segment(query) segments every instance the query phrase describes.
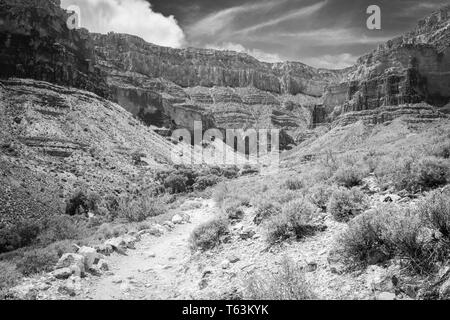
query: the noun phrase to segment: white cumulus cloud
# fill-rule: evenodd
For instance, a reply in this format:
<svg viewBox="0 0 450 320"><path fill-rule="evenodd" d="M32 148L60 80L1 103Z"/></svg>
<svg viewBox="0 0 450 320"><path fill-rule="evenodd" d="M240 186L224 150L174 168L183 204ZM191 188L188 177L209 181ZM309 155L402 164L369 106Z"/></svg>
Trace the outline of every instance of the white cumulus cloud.
<svg viewBox="0 0 450 320"><path fill-rule="evenodd" d="M184 45L185 39L184 33L173 16L165 16L160 13L154 12L148 2L144 0L62 0L62 7L66 8L72 5L79 6L81 13L81 26L87 28L92 32L105 33L112 31L119 33L125 33L135 35L140 37L147 41L158 45L174 47L180 47Z"/></svg>

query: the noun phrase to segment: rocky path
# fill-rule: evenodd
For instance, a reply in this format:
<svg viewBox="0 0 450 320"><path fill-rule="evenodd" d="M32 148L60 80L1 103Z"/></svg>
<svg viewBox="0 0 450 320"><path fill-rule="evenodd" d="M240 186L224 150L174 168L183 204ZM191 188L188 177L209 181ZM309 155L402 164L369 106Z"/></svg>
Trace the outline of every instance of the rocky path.
<svg viewBox="0 0 450 320"><path fill-rule="evenodd" d="M111 271L98 278L91 278L90 283L86 284L89 288L85 295L76 298L83 299L175 299L190 298L190 293L198 290L198 284L194 283L192 278L185 275L191 258L191 253L189 247L189 236L194 228L214 216L216 209L212 200L202 200L201 207L186 211L190 215L191 219L189 223L177 225L173 230L159 237L144 235L134 250L127 250L127 256L115 254L107 258Z"/></svg>

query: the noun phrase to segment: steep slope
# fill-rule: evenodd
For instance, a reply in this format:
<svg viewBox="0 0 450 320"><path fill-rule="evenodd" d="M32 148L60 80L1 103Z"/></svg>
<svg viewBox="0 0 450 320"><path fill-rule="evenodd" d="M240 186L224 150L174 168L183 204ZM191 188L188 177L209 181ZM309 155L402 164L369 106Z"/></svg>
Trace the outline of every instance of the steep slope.
<svg viewBox="0 0 450 320"><path fill-rule="evenodd" d="M133 116L118 105L103 99L89 92L59 86L44 82L29 80L12 79L0 81L0 182L0 216L3 221L16 216L19 211L24 218L27 214L33 215L46 214L63 210L64 202L79 188L96 192L102 195L124 195L138 191L149 186L151 169L163 168L169 164L172 144L132 117ZM143 159L149 166L136 166L132 158L133 151L146 155Z"/></svg>

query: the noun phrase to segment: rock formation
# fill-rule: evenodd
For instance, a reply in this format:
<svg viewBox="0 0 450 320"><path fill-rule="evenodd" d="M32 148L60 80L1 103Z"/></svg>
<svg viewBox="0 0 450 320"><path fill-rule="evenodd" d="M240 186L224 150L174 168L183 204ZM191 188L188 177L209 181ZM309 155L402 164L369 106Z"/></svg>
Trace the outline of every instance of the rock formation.
<svg viewBox="0 0 450 320"><path fill-rule="evenodd" d="M405 105L406 114L410 104L425 102L437 107L444 107L450 100L450 5L437 11L419 22L418 26L412 31L381 45L374 51L358 59L357 63L349 73L347 81L327 88L324 98L326 108L331 109L337 106L333 116L361 111L374 110L384 107ZM396 115L402 114L397 110Z"/></svg>
<svg viewBox="0 0 450 320"><path fill-rule="evenodd" d="M0 78L14 77L31 78L92 91L104 97L108 97L108 89L104 79L96 65L94 53L94 45L88 31L84 29L70 30L66 25L69 15L65 10L61 9L59 0L5 0L0 3L0 61Z"/></svg>

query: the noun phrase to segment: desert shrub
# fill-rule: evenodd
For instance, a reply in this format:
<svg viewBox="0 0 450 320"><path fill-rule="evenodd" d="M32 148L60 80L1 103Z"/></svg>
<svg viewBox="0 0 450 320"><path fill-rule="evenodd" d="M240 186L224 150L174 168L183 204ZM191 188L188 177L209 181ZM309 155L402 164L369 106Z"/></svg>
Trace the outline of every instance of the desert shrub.
<svg viewBox="0 0 450 320"><path fill-rule="evenodd" d="M215 203L220 206L224 201L227 196L229 195L230 191L225 183L220 183L214 190L213 195L212 197Z"/></svg>
<svg viewBox="0 0 450 320"><path fill-rule="evenodd" d="M7 290L8 289L18 284L19 281L22 275L20 273L12 262L6 261L0 261L0 299L4 293L5 295Z"/></svg>
<svg viewBox="0 0 450 320"><path fill-rule="evenodd" d="M222 174L223 176L228 179L233 179L238 177L239 173L239 168L236 166L228 166L224 168L223 167Z"/></svg>
<svg viewBox="0 0 450 320"><path fill-rule="evenodd" d="M81 190L78 190L70 197L66 203L65 214L73 216L75 215L86 214L90 211L94 213L98 213L98 205L101 200L98 194L91 192L87 193Z"/></svg>
<svg viewBox="0 0 450 320"><path fill-rule="evenodd" d="M308 189L307 199L313 204L319 208L325 212L327 208L327 204L334 190L335 189L331 186L323 184L317 184Z"/></svg>
<svg viewBox="0 0 450 320"><path fill-rule="evenodd" d="M418 156L414 157L410 156L406 156L395 159L384 159L382 167L381 165L376 169L376 174L379 178L390 181L394 186L396 190L401 190L405 189L413 192L429 190L447 184L449 177L450 165L448 160L435 158L436 157L424 157Z"/></svg>
<svg viewBox="0 0 450 320"><path fill-rule="evenodd" d="M432 192L418 205L418 209L421 215L430 227L440 232L440 233L445 239L450 240L450 191L445 192L445 191L436 190Z"/></svg>
<svg viewBox="0 0 450 320"><path fill-rule="evenodd" d="M291 260L285 257L282 261L280 269L276 274L270 273L256 274L247 279L245 287L246 287L246 299L251 300L308 300L315 299L315 295L309 287L305 279L303 268Z"/></svg>
<svg viewBox="0 0 450 320"><path fill-rule="evenodd" d="M27 276L38 273L43 272L48 272L52 271L54 266L57 262L59 258L56 252L52 250L45 248L37 249L25 252L22 258L18 261L17 266L17 270L21 272L23 275Z"/></svg>
<svg viewBox="0 0 450 320"><path fill-rule="evenodd" d="M274 202L279 202L277 203L283 204L287 203L300 197L302 197L302 192L300 191L287 190L284 192L279 192L279 190L275 189L273 190L263 197L265 199L269 199ZM254 204L256 205L261 201L261 197L257 197L257 202Z"/></svg>
<svg viewBox="0 0 450 320"><path fill-rule="evenodd" d="M227 219L237 220L242 219L244 215L244 211L242 202L238 199L230 199L223 204L223 210L226 215Z"/></svg>
<svg viewBox="0 0 450 320"><path fill-rule="evenodd" d="M263 201L257 206L256 213L254 220L254 223L258 225L262 222L271 217L277 215L281 213L281 205L278 203L265 200L267 201Z"/></svg>
<svg viewBox="0 0 450 320"><path fill-rule="evenodd" d="M332 194L326 207L336 220L340 222L346 222L355 216L367 209L367 197L361 191L356 188L353 188L349 190L344 188L337 188Z"/></svg>
<svg viewBox="0 0 450 320"><path fill-rule="evenodd" d="M27 246L34 242L37 237L41 231L42 227L40 221L36 220L20 220L16 224L0 229L0 253L11 251L19 248Z"/></svg>
<svg viewBox="0 0 450 320"><path fill-rule="evenodd" d="M349 188L360 185L366 173L359 167L355 165L351 166L343 165L337 169L333 176L333 180L339 185Z"/></svg>
<svg viewBox="0 0 450 320"><path fill-rule="evenodd" d="M205 250L213 248L220 243L221 237L227 233L228 229L228 221L223 218L215 218L210 221L200 225L194 229L191 235L189 240L190 244L192 250L196 250L200 249Z"/></svg>
<svg viewBox="0 0 450 320"><path fill-rule="evenodd" d="M302 180L297 178L290 178L285 181L284 185L287 189L292 190L299 190L303 188L304 186L304 184Z"/></svg>
<svg viewBox="0 0 450 320"><path fill-rule="evenodd" d="M87 221L64 215L58 215L49 217L43 220L42 227L42 231L39 236L39 240L42 245L47 245L53 242L69 239L78 239L87 236L89 232L87 225Z"/></svg>
<svg viewBox="0 0 450 320"><path fill-rule="evenodd" d="M266 226L267 230L267 238L270 243L274 243L278 241L287 239L294 236L299 239L312 234L317 229L313 222L313 217L316 211L316 208L304 198L300 198L287 203L283 206L281 213L275 215L268 219Z"/></svg>
<svg viewBox="0 0 450 320"><path fill-rule="evenodd" d="M432 155L439 158L449 159L450 157L450 141L446 141L442 142L439 142L433 145L431 149L431 155Z"/></svg>
<svg viewBox="0 0 450 320"><path fill-rule="evenodd" d="M433 263L442 256L442 248L435 245L431 239L427 236L420 217L417 212L408 208L399 208L391 204L387 204L377 209L369 211L353 219L349 224L349 228L338 238L338 242L342 247L344 256L353 264L358 265L366 265L376 258L372 263L381 262L394 256L397 256L408 261L411 268L415 271L420 273L430 271L433 267Z"/></svg>
<svg viewBox="0 0 450 320"><path fill-rule="evenodd" d="M417 187L422 190L427 190L441 186L447 183L450 170L450 166L448 161L443 160L432 157L428 157L422 159L415 164L414 168L413 175L416 181L414 181Z"/></svg>
<svg viewBox="0 0 450 320"><path fill-rule="evenodd" d="M129 222L141 222L149 218L164 214L167 210L165 203L162 202L160 198L148 196L142 196L136 199L122 199L120 205L119 210L118 217L126 220Z"/></svg>
<svg viewBox="0 0 450 320"><path fill-rule="evenodd" d="M164 187L171 193L179 193L186 192L187 190L187 185L188 179L184 175L172 173L164 180Z"/></svg>
<svg viewBox="0 0 450 320"><path fill-rule="evenodd" d="M196 181L193 186L193 189L196 190L200 191L204 190L209 187L213 186L217 184L221 181L220 177L210 174L211 175L201 176L197 177Z"/></svg>

